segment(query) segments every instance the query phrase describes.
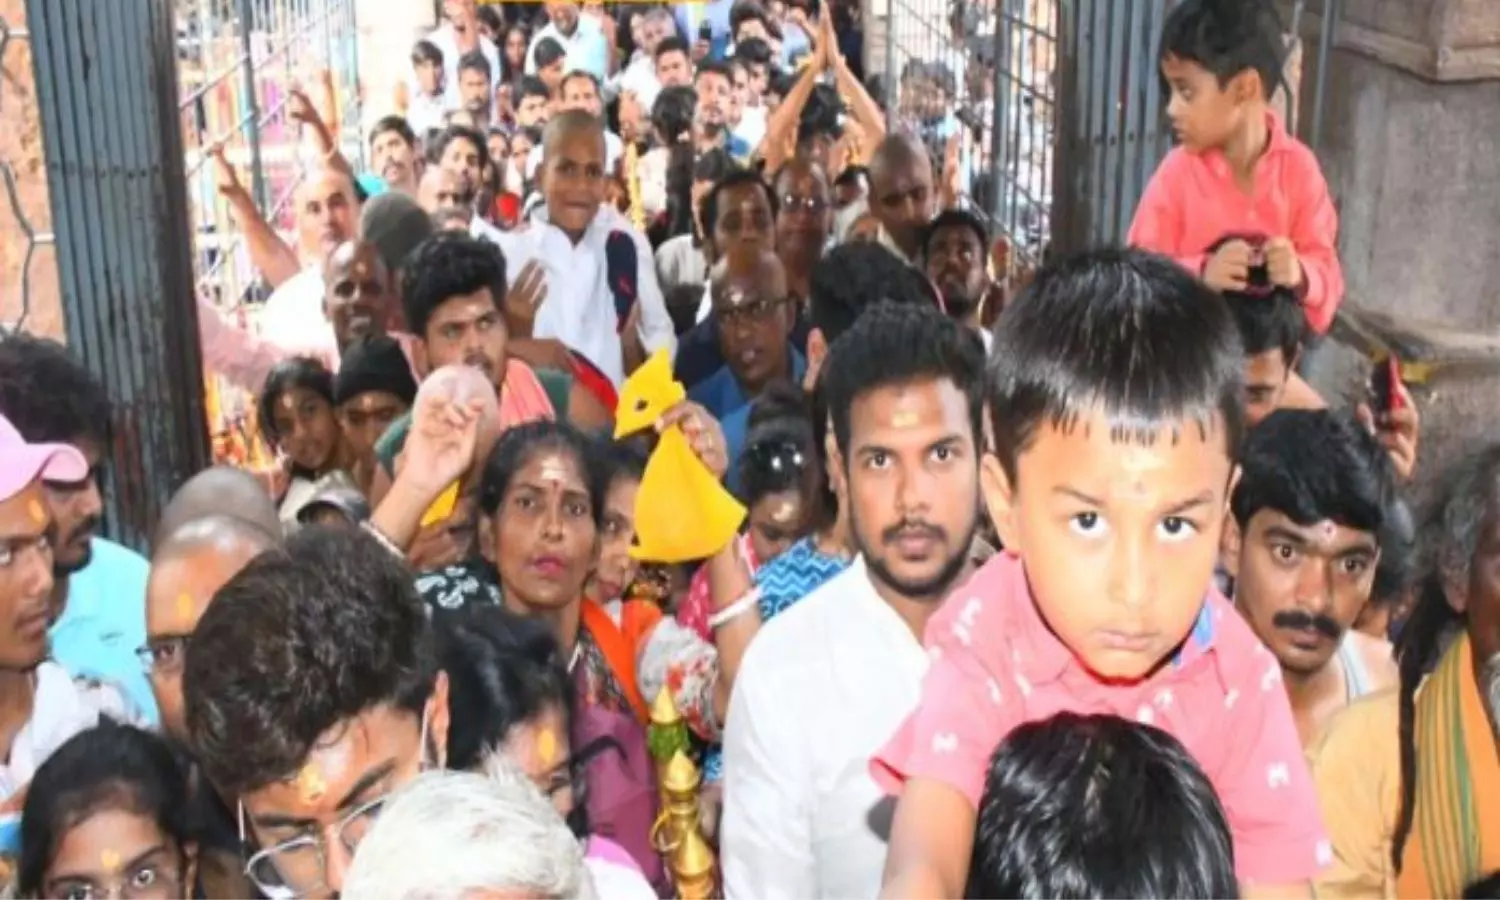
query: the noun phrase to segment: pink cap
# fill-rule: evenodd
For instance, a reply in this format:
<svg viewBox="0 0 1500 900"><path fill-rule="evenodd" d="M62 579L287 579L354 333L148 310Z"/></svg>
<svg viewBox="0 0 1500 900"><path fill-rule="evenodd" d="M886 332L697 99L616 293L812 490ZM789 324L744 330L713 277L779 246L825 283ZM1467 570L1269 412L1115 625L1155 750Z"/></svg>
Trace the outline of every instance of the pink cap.
<svg viewBox="0 0 1500 900"><path fill-rule="evenodd" d="M71 483L83 481L90 473L87 461L79 450L68 444L28 444L6 417L0 415L0 503L14 497L39 477L53 481Z"/></svg>

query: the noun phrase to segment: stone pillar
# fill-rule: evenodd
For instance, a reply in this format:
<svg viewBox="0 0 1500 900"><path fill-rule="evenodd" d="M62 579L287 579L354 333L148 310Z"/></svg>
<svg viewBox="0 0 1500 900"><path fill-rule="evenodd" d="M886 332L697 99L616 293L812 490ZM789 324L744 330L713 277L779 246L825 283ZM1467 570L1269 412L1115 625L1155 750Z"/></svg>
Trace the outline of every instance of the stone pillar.
<svg viewBox="0 0 1500 900"><path fill-rule="evenodd" d="M1305 48L1301 118L1308 124L1317 78L1326 78L1321 144L1316 149L1340 214L1340 255L1347 284L1346 305L1388 314L1418 327L1423 321L1461 330L1474 338L1500 336L1500 87L1500 3L1495 0L1344 0L1326 73L1319 73L1317 53L1324 3L1309 3L1301 34ZM1500 420L1493 412L1498 380L1490 375L1466 375L1438 380L1417 395L1424 414L1421 471L1430 475L1478 440L1500 440ZM1367 366L1362 359L1318 377L1316 386L1332 399L1351 395Z"/></svg>
<svg viewBox="0 0 1500 900"><path fill-rule="evenodd" d="M25 31L27 0L0 0L0 40L8 29L10 36L0 47L0 141L0 167L8 167L13 179L14 194L0 180L0 328L12 326L20 319L23 330L59 339L65 334L54 248L49 243L37 244L28 263L27 227L36 234L50 234L51 224L40 116L37 103L30 42L15 33Z"/></svg>

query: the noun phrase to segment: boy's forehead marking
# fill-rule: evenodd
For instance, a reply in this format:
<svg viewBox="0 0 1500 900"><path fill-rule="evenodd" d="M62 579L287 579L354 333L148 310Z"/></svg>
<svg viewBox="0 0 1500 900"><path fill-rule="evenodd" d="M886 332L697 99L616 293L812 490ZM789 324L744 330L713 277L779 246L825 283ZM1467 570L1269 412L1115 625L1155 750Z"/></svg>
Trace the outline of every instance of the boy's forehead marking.
<svg viewBox="0 0 1500 900"><path fill-rule="evenodd" d="M46 522L47 515L46 510L41 501L37 499L33 498L28 502L27 511L29 516L33 524L40 525Z"/></svg>

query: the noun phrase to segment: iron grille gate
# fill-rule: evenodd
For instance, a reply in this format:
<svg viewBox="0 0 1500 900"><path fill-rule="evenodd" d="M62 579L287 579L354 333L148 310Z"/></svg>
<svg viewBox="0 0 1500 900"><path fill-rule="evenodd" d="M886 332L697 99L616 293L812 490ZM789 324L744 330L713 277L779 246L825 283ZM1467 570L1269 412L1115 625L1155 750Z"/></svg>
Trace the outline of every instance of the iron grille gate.
<svg viewBox="0 0 1500 900"><path fill-rule="evenodd" d="M300 137L284 113L292 83L311 69L331 70L346 154L357 163L361 156L353 0L90 0L86 4L30 0L23 5L27 22L0 21L0 61L23 40L31 45L53 233L45 232L22 210L22 181L41 176L0 158L0 183L25 247L15 282L0 285L0 334L33 322L37 249L54 242L67 345L107 387L115 407L115 438L106 488L106 532L140 548L172 489L210 459L195 297L203 294L230 310L259 294L245 258L242 237L219 197L205 151L216 142L226 142L230 159L246 170L258 205L272 225L289 231L291 195L301 176ZM11 124L24 97L8 81L0 87L0 109Z"/></svg>

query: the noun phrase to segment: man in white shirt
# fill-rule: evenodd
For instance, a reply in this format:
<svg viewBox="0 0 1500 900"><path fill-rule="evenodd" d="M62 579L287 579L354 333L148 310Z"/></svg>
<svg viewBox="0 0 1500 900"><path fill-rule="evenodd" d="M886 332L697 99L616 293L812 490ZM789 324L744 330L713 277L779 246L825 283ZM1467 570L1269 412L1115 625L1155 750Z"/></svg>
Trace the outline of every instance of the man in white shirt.
<svg viewBox="0 0 1500 900"><path fill-rule="evenodd" d="M323 310L324 286L321 266L332 251L355 235L360 213L360 202L347 175L331 168L309 174L294 196L298 238L298 256L306 268L281 285L268 299L259 317L261 337L293 354L323 355L335 344L332 331Z"/></svg>
<svg viewBox="0 0 1500 900"><path fill-rule="evenodd" d="M512 339L555 338L593 364L616 385L622 384L628 365L659 349L675 350L675 332L656 278L650 244L618 211L604 203L606 180L604 128L597 118L578 109L561 112L550 120L545 132L541 187L546 206L531 217L529 225L495 238L504 253L511 291L506 301L506 317ZM626 241L635 256L633 273L609 272L610 242ZM634 308L622 315L616 307L617 299L633 294ZM524 292L515 289L524 279L532 288ZM529 276L539 270L542 276L538 283Z"/></svg>
<svg viewBox="0 0 1500 900"><path fill-rule="evenodd" d="M829 466L845 487L852 541L859 555L849 568L763 627L749 646L734 683L724 740L725 806L721 828L725 891L728 898L875 897L880 889L893 806L870 775L869 761L916 705L929 660L921 642L926 623L966 570L978 521L980 406L985 356L975 335L940 314L914 292L907 303L870 309L831 347L821 372L837 450Z"/></svg>
<svg viewBox="0 0 1500 900"><path fill-rule="evenodd" d="M545 4L550 23L535 34L528 49L525 70L528 75L537 75L536 50L539 43L548 37L556 40L567 52L565 70L581 69L592 73L602 83L609 75L609 51L608 42L598 22L589 16L581 16L577 4L568 0L550 0Z"/></svg>
<svg viewBox="0 0 1500 900"><path fill-rule="evenodd" d="M497 73L502 71L499 51L495 44L481 33L477 15L477 0L444 0L444 13L447 21L426 37L443 55L445 100L448 109L461 108L458 72L459 61L465 54L477 50L482 53L490 65L491 72ZM415 89L415 71L409 77Z"/></svg>

